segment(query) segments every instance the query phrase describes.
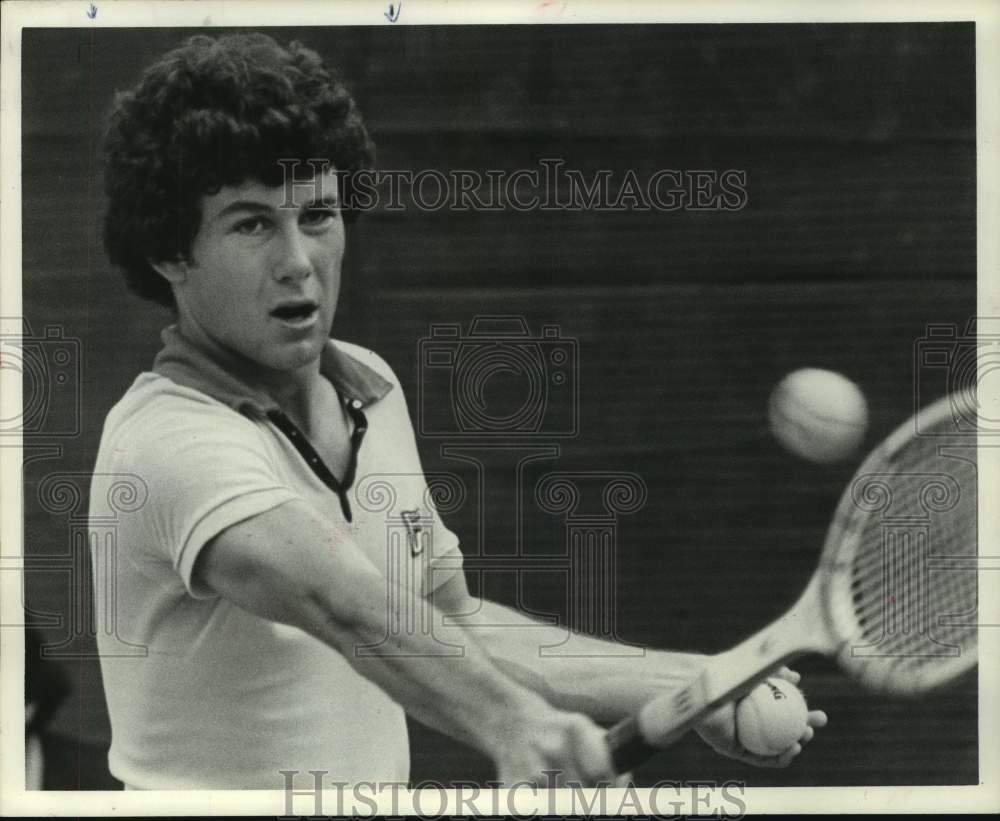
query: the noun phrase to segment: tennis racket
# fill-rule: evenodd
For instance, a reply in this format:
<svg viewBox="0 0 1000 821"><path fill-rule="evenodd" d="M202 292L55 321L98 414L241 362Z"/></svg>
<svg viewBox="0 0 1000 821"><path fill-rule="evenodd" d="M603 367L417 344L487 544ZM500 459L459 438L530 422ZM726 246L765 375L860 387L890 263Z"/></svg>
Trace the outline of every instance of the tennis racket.
<svg viewBox="0 0 1000 821"><path fill-rule="evenodd" d="M800 598L783 617L731 649L708 658L701 672L680 690L657 697L607 731L607 739L618 772L625 772L676 740L717 706L745 693L792 658L813 652L836 658L843 671L870 689L893 695L914 696L946 686L977 663L977 511L975 403L973 395L957 393L938 400L894 431L862 464L842 494L829 528L819 565Z"/></svg>

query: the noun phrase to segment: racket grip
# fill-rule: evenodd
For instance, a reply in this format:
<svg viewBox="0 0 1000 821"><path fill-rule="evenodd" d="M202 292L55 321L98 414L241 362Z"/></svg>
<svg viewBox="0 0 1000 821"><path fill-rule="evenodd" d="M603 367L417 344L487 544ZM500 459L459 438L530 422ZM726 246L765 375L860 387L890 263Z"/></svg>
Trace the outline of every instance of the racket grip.
<svg viewBox="0 0 1000 821"><path fill-rule="evenodd" d="M616 772L622 774L629 771L659 751L659 748L652 746L646 741L641 732L637 715L631 715L612 726L606 733L605 738L608 745Z"/></svg>

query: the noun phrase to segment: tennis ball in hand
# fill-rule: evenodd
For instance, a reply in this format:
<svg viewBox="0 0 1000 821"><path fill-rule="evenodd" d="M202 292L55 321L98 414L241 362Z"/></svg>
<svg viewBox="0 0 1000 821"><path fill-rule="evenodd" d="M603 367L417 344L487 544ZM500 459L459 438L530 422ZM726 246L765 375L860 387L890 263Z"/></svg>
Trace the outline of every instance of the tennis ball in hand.
<svg viewBox="0 0 1000 821"><path fill-rule="evenodd" d="M868 423L868 407L863 393L851 380L833 371L813 368L804 368L790 373L779 382L770 395L768 414L772 433L786 449L810 461L821 464L828 464L844 460L854 453L864 438Z"/></svg>
<svg viewBox="0 0 1000 821"><path fill-rule="evenodd" d="M792 684L782 679L769 678L756 687L736 705L736 720L737 738L745 749L756 754L770 756L782 753L796 742L806 730L808 709L802 693Z"/></svg>

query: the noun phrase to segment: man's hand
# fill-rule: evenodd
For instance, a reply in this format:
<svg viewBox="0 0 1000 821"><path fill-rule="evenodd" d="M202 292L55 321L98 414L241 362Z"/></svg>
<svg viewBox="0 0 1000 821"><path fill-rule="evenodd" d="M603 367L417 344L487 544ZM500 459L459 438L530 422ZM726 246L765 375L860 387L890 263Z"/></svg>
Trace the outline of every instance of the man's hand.
<svg viewBox="0 0 1000 821"><path fill-rule="evenodd" d="M497 742L493 755L498 771L498 778L507 786L520 782L527 782L542 787L561 787L571 783L586 786L622 784L622 778L615 773L611 756L606 743L604 731L583 714L558 711L547 706L509 723L498 733Z"/></svg>
<svg viewBox="0 0 1000 821"><path fill-rule="evenodd" d="M696 732L710 746L721 754L756 766L778 768L787 767L802 750L803 746L812 739L816 729L824 727L827 723L827 716L822 710L812 710L808 713L806 730L797 742L778 755L766 756L751 753L740 745L736 736L736 711L734 702L729 702L711 713L695 727ZM775 675L795 685L801 680L801 675L783 666Z"/></svg>

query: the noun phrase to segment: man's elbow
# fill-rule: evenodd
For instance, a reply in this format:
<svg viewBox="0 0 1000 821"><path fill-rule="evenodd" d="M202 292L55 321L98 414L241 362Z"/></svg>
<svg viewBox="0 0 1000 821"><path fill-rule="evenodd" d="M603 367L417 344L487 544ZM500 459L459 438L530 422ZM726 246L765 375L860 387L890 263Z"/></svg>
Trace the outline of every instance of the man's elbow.
<svg viewBox="0 0 1000 821"><path fill-rule="evenodd" d="M325 613L329 608L327 593L321 581L314 576L301 579L290 579L282 570L263 561L251 551L228 550L223 540L217 540L205 546L198 557L193 572L197 582L234 604L260 618L298 627L314 634L328 618Z"/></svg>
<svg viewBox="0 0 1000 821"><path fill-rule="evenodd" d="M319 639L349 659L358 646L379 641L385 637L387 629L386 594L383 581L364 570L332 580L316 577L294 581L284 578L262 580L262 595L267 601L272 620L295 626Z"/></svg>
<svg viewBox="0 0 1000 821"><path fill-rule="evenodd" d="M264 538L249 524L230 528L205 547L195 566L202 582L220 595L259 617L301 628L342 653L352 653L357 644L381 640L385 635L387 619L387 581L359 554L355 556L345 544L339 553L332 553L325 547L293 542L276 552L273 546L277 540Z"/></svg>

